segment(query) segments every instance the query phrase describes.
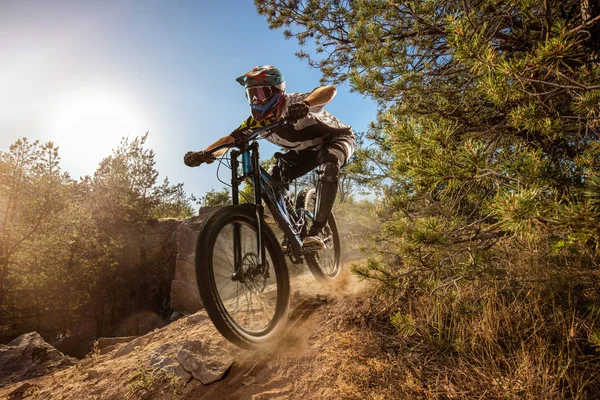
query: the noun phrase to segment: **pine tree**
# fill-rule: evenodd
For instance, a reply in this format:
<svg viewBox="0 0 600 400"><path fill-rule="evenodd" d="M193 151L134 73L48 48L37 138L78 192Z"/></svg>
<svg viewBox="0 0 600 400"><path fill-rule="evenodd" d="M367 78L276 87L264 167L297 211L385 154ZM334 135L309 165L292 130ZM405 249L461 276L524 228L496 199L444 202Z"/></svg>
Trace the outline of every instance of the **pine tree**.
<svg viewBox="0 0 600 400"><path fill-rule="evenodd" d="M189 197L184 190L182 183L171 185L167 176L161 185L154 188L152 195L156 204L152 210L152 216L155 218L190 218L193 214L192 203L197 201L193 195Z"/></svg>
<svg viewBox="0 0 600 400"><path fill-rule="evenodd" d="M595 249L600 238L588 209L589 178L599 172L600 67L592 61L598 54L594 33L599 23L597 5L587 1L446 1L277 1L255 1L259 13L265 16L271 28L284 28L286 37L295 37L302 46L313 40L315 52L300 51L298 55L323 72L323 80L337 84L348 81L352 89L377 100L381 113L370 135L377 141L391 184L386 190L390 219L381 243L391 247L386 250L403 255L403 262L415 268L444 266L450 275L475 273L494 268L486 260L487 250L505 238L517 238L519 243L546 243L555 249L583 252L597 261ZM576 240L585 234L585 241Z"/></svg>
<svg viewBox="0 0 600 400"><path fill-rule="evenodd" d="M211 207L220 205L224 205L231 204L231 199L230 192L228 188L224 188L219 191L212 189L203 196L200 201L203 207Z"/></svg>
<svg viewBox="0 0 600 400"><path fill-rule="evenodd" d="M8 280L18 278L12 274L15 258L24 247L43 231L48 222L63 206L61 191L62 186L71 179L67 175L60 172L58 150L51 141L43 145L38 141L30 142L24 137L11 145L8 152L0 152L0 297L0 312L6 298Z"/></svg>
<svg viewBox="0 0 600 400"><path fill-rule="evenodd" d="M368 134L375 146L369 157L387 177L383 198L385 223L373 244L375 254L365 266L355 266L354 272L381 282L366 312L370 321L382 316L399 332L388 339L419 350L398 352L399 364L409 363L408 372L429 364L417 385L421 396L463 397L596 398L599 389L598 357L586 349L600 347L599 288L597 267L600 263L600 82L599 48L600 12L598 0L471 0L383 1L256 0L257 9L273 29L283 28L286 37L297 39L302 48L297 54L322 72L324 83L349 84L351 89L374 99L379 105L378 117ZM442 377L448 389L440 389L438 378ZM395 386L401 391L415 381ZM412 357L423 350L424 355L415 362ZM414 393L404 392L397 397L414 397Z"/></svg>
<svg viewBox="0 0 600 400"><path fill-rule="evenodd" d="M154 151L144 147L149 133L140 137L136 137L131 141L127 138L123 138L119 146L113 150L113 154L103 159L95 173L92 182L92 192L98 214L99 223L107 227L120 225L124 222L141 223L147 219L156 202L152 195L158 176L158 172L155 168Z"/></svg>

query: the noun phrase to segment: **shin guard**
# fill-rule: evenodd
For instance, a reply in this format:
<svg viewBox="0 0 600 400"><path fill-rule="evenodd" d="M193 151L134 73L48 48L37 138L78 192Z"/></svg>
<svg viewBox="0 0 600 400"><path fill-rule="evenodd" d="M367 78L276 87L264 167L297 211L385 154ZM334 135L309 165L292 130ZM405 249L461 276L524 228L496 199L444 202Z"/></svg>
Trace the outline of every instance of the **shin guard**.
<svg viewBox="0 0 600 400"><path fill-rule="evenodd" d="M321 165L321 172L317 189L317 194L315 211L314 222L312 230L317 231L321 229L325 226L334 204L337 192L339 168L337 164L332 162L328 162Z"/></svg>

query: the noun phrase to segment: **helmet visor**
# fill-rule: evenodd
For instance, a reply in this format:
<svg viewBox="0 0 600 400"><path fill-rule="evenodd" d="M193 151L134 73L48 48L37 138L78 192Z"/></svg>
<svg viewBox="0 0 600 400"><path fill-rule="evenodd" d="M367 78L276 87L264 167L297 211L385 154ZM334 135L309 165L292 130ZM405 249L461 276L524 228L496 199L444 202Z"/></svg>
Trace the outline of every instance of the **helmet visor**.
<svg viewBox="0 0 600 400"><path fill-rule="evenodd" d="M256 87L251 87L246 89L246 96L250 105L264 105L280 90L271 86L258 86Z"/></svg>

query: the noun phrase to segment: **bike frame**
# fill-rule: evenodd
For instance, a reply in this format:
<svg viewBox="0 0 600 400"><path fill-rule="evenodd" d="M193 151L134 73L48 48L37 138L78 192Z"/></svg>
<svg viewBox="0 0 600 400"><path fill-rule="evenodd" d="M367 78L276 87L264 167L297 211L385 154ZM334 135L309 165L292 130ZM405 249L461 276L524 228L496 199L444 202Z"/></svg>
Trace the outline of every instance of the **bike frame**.
<svg viewBox="0 0 600 400"><path fill-rule="evenodd" d="M251 180L254 188L254 203L257 220L257 246L259 267L266 266L264 242L262 236L262 228L264 223L264 209L262 201L267 205L279 227L284 233L289 242L291 253L296 262L300 262L302 255L302 240L300 236L300 232L304 223L305 214L301 212L301 216L290 215L286 202L287 190L279 183L275 181L271 175L260 166L259 147L258 143L255 139L262 133L278 127L282 123L276 122L252 132L248 135L235 141L233 146L239 150L231 150L231 171L232 201L233 205L239 205L239 185L246 180ZM240 228L239 224L234 224L233 230L234 250L234 263L236 275L241 271L242 260L241 247ZM225 144L211 150L214 151L230 146ZM240 175L239 170L240 164L240 155L242 170Z"/></svg>

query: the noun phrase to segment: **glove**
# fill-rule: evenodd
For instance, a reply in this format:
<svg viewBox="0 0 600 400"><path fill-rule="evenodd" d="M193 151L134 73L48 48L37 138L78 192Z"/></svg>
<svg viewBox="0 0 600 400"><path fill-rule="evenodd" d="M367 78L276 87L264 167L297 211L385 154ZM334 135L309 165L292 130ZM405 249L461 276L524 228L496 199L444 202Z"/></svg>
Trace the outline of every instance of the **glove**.
<svg viewBox="0 0 600 400"><path fill-rule="evenodd" d="M308 115L310 106L306 101L294 103L289 106L287 113L288 118L293 121L297 121L307 116Z"/></svg>
<svg viewBox="0 0 600 400"><path fill-rule="evenodd" d="M195 167L201 165L202 163L211 164L215 159L212 154L204 151L195 152L189 151L184 156L184 164L190 167Z"/></svg>
<svg viewBox="0 0 600 400"><path fill-rule="evenodd" d="M241 129L236 129L229 135L236 139L236 140L241 138L251 133L252 133L253 130L249 128L245 128Z"/></svg>

